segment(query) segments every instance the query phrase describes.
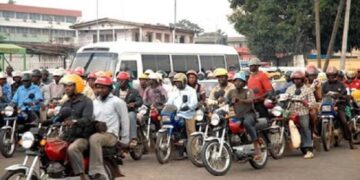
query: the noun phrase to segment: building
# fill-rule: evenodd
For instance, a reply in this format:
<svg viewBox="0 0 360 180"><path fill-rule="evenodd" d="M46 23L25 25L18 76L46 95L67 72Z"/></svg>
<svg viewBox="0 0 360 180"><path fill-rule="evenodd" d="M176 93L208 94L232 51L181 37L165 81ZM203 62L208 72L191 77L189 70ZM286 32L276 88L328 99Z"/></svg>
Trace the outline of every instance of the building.
<svg viewBox="0 0 360 180"><path fill-rule="evenodd" d="M69 28L69 26L77 22L82 15L81 11L50 8L39 7L0 3L0 35L6 38L2 41L13 42L25 42L56 43L67 44L72 43L72 41L75 36L75 31Z"/></svg>
<svg viewBox="0 0 360 180"><path fill-rule="evenodd" d="M200 35L195 38L195 43L198 44L222 44L226 45L227 43L227 36L222 33L218 32L207 32L209 33L204 33Z"/></svg>
<svg viewBox="0 0 360 180"><path fill-rule="evenodd" d="M168 43L173 42L172 33L172 28L168 26L158 24L156 25L149 24L143 23L139 23L108 18L104 18L96 20L75 24L70 27L76 30L76 39L77 45L84 45L97 42L97 32L99 29L99 42L114 41L125 41L148 42L163 42ZM176 42L181 43L193 43L194 41L195 32L190 30L176 29Z"/></svg>

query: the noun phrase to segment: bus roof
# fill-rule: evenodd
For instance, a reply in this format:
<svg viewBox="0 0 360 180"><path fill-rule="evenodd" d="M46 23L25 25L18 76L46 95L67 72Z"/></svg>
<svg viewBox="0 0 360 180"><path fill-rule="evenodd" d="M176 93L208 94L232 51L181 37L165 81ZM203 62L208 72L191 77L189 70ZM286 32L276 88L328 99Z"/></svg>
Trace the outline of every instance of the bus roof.
<svg viewBox="0 0 360 180"><path fill-rule="evenodd" d="M83 47L79 49L78 53L82 52L91 51L98 51L98 49L102 49L102 51L114 52L119 53L157 53L161 54L165 53L170 54L193 54L220 55L229 54L234 55L238 55L237 51L233 47L222 45L216 45L208 44L210 45L198 44L183 44L175 43L177 44L169 43L160 43L138 42L123 42L117 41L119 42L103 42L90 44Z"/></svg>

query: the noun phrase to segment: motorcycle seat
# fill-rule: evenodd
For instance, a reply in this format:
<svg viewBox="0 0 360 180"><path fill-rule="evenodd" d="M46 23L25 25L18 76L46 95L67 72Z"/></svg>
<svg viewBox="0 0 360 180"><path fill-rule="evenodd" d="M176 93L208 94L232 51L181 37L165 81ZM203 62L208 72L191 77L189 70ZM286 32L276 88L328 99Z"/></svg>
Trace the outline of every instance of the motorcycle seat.
<svg viewBox="0 0 360 180"><path fill-rule="evenodd" d="M257 122L255 125L255 129L258 130L262 130L266 128L268 128L268 123L267 118L259 118L258 117Z"/></svg>
<svg viewBox="0 0 360 180"><path fill-rule="evenodd" d="M103 156L111 156L116 155L118 151L117 147L113 146L115 147L102 147L103 152Z"/></svg>

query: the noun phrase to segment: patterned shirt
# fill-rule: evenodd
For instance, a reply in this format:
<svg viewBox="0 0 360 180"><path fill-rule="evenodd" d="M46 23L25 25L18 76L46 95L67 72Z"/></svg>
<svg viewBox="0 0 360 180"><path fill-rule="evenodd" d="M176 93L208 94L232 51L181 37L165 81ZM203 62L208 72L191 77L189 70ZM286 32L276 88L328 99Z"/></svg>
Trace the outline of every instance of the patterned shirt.
<svg viewBox="0 0 360 180"><path fill-rule="evenodd" d="M297 96L297 98L295 99L307 101L310 107L308 107L304 106L303 103L299 102L292 102L290 109L291 112L297 112L300 116L309 114L309 110L311 106L313 106L316 102L315 97L313 92L310 88L305 85L304 85L299 89L301 90L301 94ZM286 93L290 95L291 96L295 96L296 87L294 84L287 89Z"/></svg>

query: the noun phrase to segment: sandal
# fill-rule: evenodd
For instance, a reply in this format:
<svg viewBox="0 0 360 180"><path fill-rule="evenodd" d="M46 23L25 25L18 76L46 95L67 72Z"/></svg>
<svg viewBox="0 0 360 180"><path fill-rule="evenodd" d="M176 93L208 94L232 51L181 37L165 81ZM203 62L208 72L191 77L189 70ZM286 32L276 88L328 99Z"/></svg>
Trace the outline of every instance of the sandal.
<svg viewBox="0 0 360 180"><path fill-rule="evenodd" d="M131 148L135 148L137 145L137 140L134 139L130 141L129 146Z"/></svg>

